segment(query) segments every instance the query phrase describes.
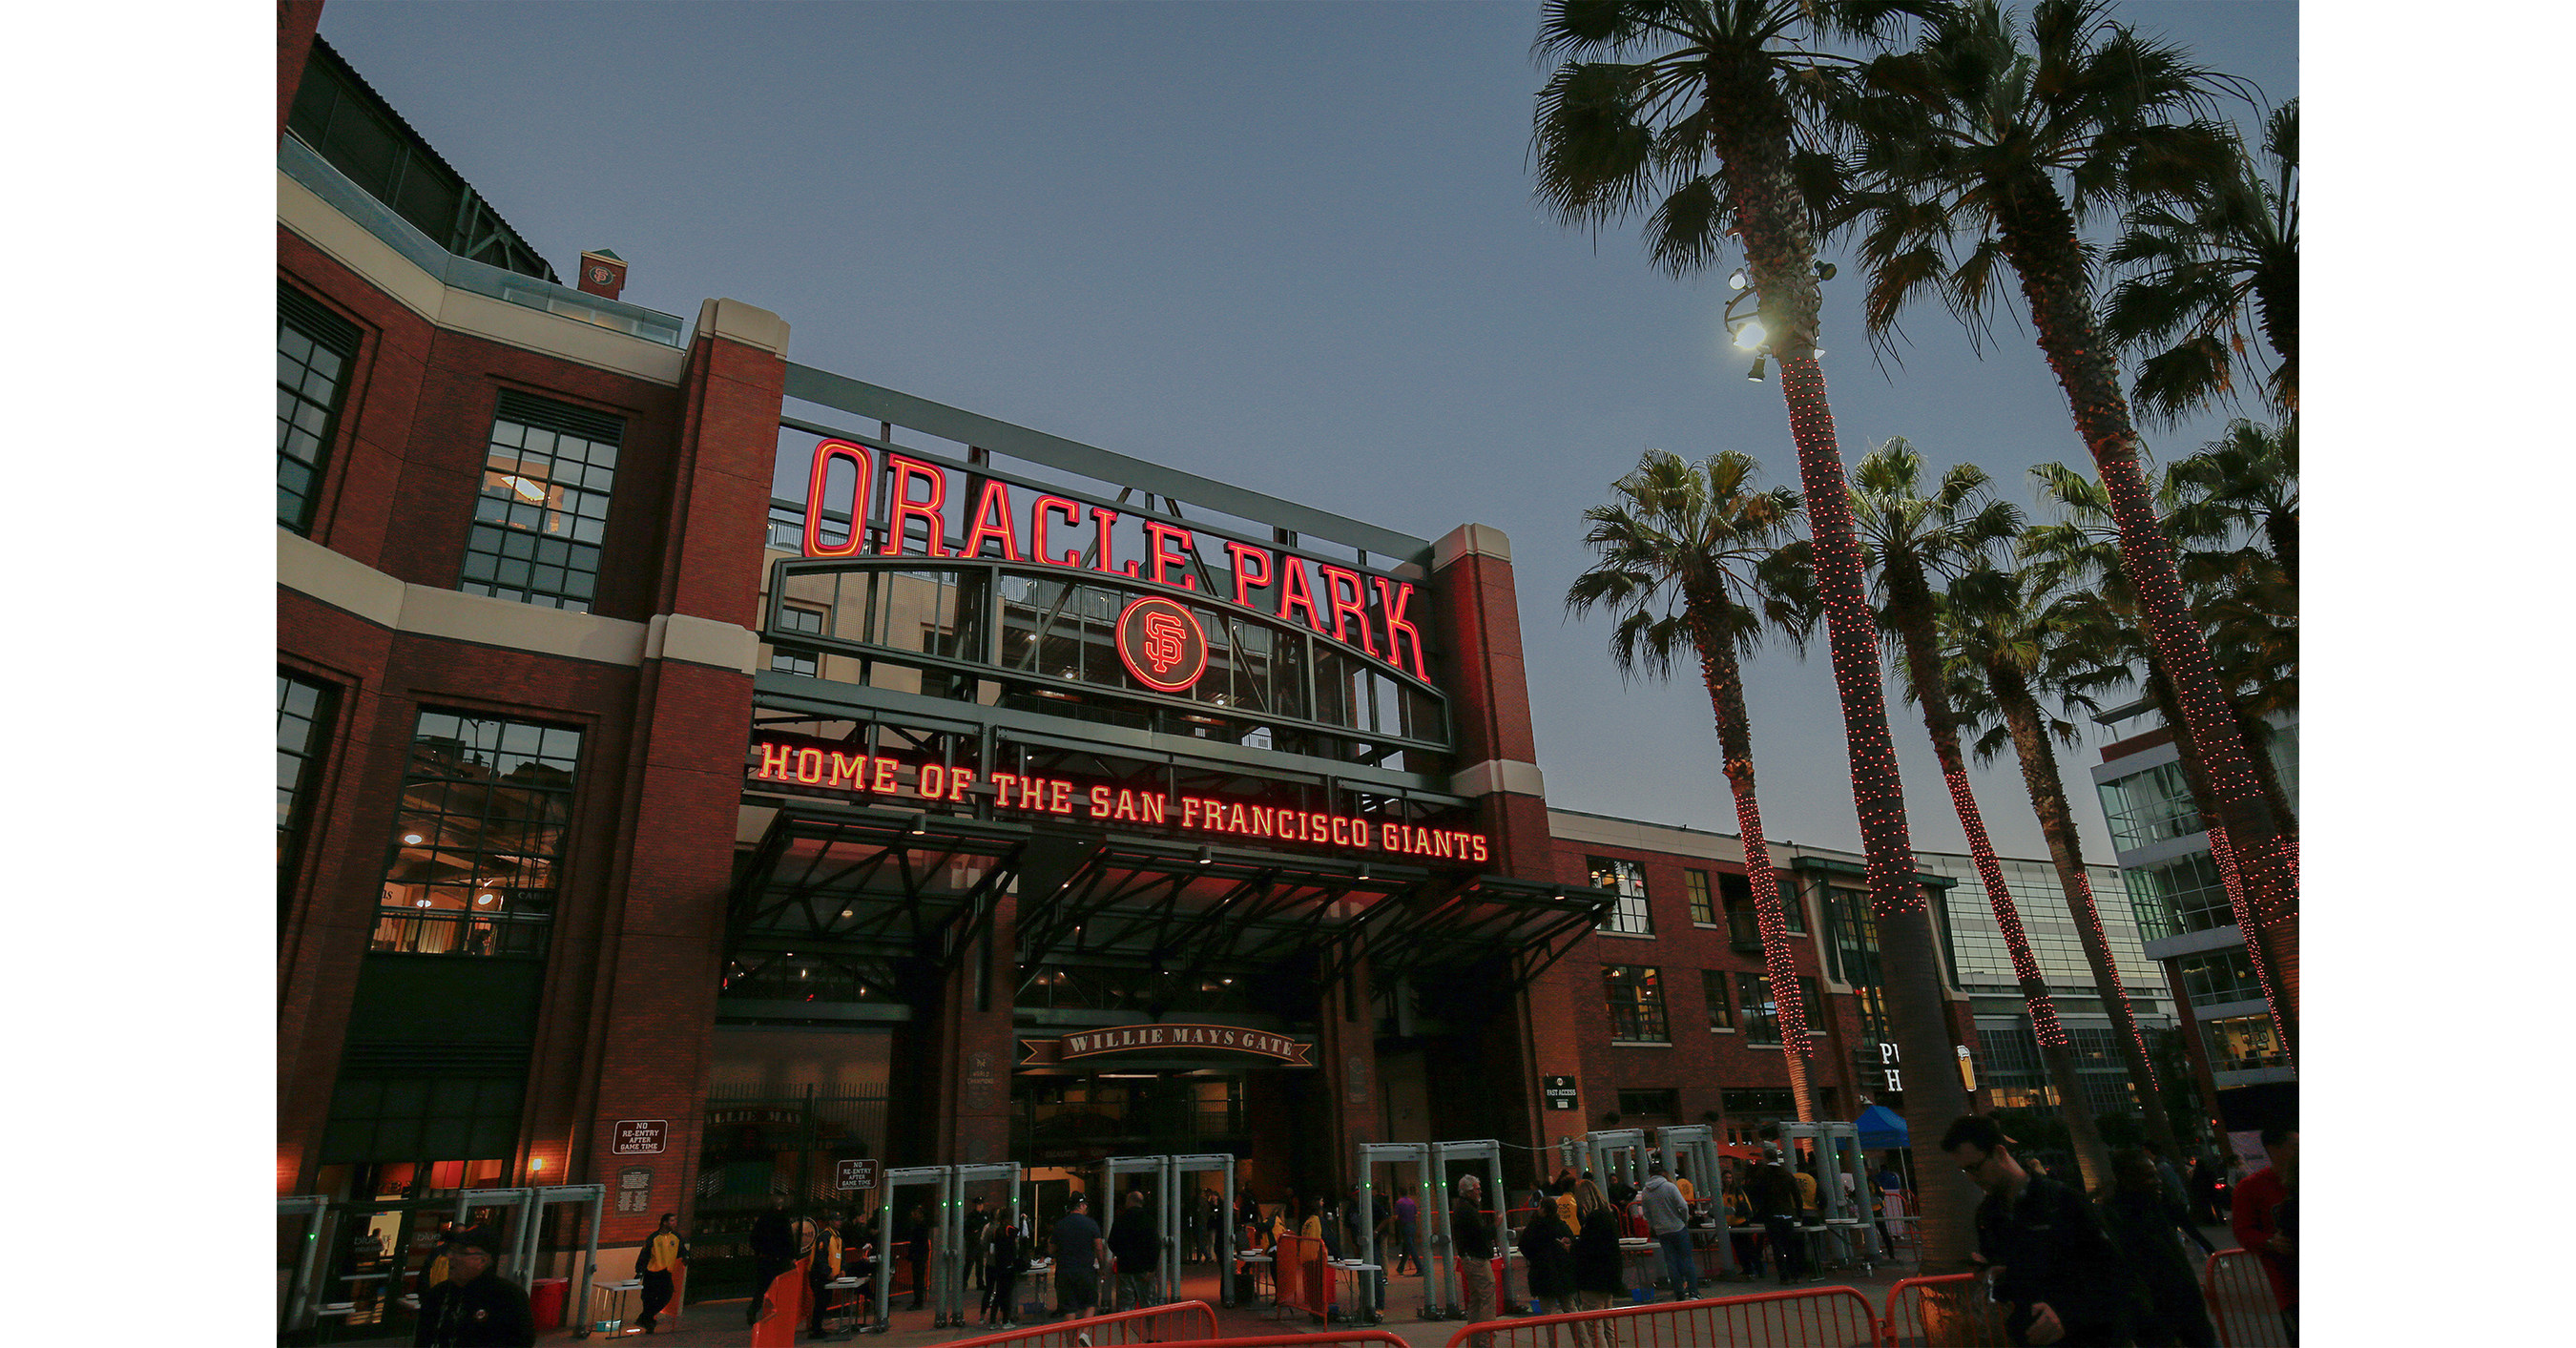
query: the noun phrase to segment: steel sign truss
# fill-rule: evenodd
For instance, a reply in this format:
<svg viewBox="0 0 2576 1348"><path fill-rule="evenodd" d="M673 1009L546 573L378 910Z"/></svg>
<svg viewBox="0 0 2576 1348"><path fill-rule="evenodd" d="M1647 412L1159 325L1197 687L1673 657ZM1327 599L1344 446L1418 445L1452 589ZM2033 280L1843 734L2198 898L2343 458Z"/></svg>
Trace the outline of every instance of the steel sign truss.
<svg viewBox="0 0 2576 1348"><path fill-rule="evenodd" d="M997 897L1015 882L1027 840L1025 831L974 820L886 809L841 810L799 803L782 807L734 885L729 908L729 949L746 969L770 957L799 952L856 963L862 973L891 984L896 962L913 958L947 965L989 926Z"/></svg>

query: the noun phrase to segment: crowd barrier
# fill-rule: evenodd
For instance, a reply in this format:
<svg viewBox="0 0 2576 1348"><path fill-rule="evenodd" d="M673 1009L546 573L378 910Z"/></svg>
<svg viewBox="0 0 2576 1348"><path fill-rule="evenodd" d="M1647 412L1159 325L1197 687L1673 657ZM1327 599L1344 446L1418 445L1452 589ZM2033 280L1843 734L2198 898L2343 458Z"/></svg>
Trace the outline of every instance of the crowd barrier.
<svg viewBox="0 0 2576 1348"><path fill-rule="evenodd" d="M1166 1342L1161 1348L1287 1348L1298 1345L1310 1345L1314 1348L1378 1348L1383 1345L1395 1345L1399 1348L1410 1348L1403 1338L1382 1330L1351 1329L1338 1332L1270 1335Z"/></svg>
<svg viewBox="0 0 2576 1348"><path fill-rule="evenodd" d="M1218 1330L1214 1311L1205 1301L1187 1301L1062 1321L950 1342L942 1348L1078 1348L1076 1335L1086 1335L1093 1348L1106 1348L1110 1345L1201 1343L1214 1341Z"/></svg>
<svg viewBox="0 0 2576 1348"><path fill-rule="evenodd" d="M1723 1298L1480 1322L1462 1327L1448 1340L1448 1348L1584 1348L1596 1333L1622 1348L1881 1348L1880 1322L1867 1299L1853 1288L1833 1286Z"/></svg>
<svg viewBox="0 0 2576 1348"><path fill-rule="evenodd" d="M2212 1253L2205 1262L2202 1282L2205 1302L2222 1348L2288 1348L2291 1340L2276 1297L2258 1255L2243 1248L2229 1248Z"/></svg>
<svg viewBox="0 0 2576 1348"><path fill-rule="evenodd" d="M1327 1243L1322 1239L1291 1235L1280 1238L1273 1252L1273 1271L1276 1284L1276 1305L1304 1309L1318 1321L1326 1318L1334 1296L1333 1271L1328 1265L1329 1253Z"/></svg>
<svg viewBox="0 0 2576 1348"><path fill-rule="evenodd" d="M1978 1272L1903 1279L1890 1288L1880 1320L1883 1348L1960 1348L2007 1343L2003 1309L1985 1295Z"/></svg>

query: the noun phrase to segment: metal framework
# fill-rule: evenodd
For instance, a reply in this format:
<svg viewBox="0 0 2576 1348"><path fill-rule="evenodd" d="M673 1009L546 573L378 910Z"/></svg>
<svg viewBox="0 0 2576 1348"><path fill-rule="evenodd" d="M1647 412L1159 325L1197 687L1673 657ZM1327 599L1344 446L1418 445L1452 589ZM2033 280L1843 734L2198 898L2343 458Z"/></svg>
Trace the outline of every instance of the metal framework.
<svg viewBox="0 0 2576 1348"><path fill-rule="evenodd" d="M1719 1271L1738 1272L1732 1240L1728 1238L1725 1221L1721 1169L1714 1130L1708 1124L1664 1126L1656 1129L1657 1150L1663 1155L1668 1172L1678 1177L1687 1174L1692 1180L1697 1198L1708 1201L1717 1220L1713 1233L1694 1227L1694 1243L1701 1248L1714 1248ZM1698 1238L1702 1233L1714 1235L1704 1243Z"/></svg>
<svg viewBox="0 0 2576 1348"><path fill-rule="evenodd" d="M782 807L734 885L728 909L728 952L751 963L798 950L851 962L888 986L894 986L900 961L926 960L945 968L990 927L997 897L1017 882L1027 831L950 816L799 801ZM970 871L976 876L961 887L947 881Z"/></svg>
<svg viewBox="0 0 2576 1348"><path fill-rule="evenodd" d="M1177 1154L1170 1158L1170 1187L1177 1203L1193 1201L1182 1192L1181 1177L1216 1172L1222 1172L1222 1206L1217 1224L1220 1301L1227 1308L1234 1306L1234 1280L1230 1275L1236 1251L1236 1233L1232 1224L1236 1196L1235 1181L1238 1158L1226 1153ZM1180 1251L1176 1240L1169 1248L1171 1296L1178 1297L1179 1288ZM1177 1236L1180 1224L1177 1214L1165 1232Z"/></svg>
<svg viewBox="0 0 2576 1348"><path fill-rule="evenodd" d="M1481 875L1438 887L1422 886L1404 898L1402 920L1389 925L1389 935L1373 938L1369 955L1373 977L1390 983L1428 966L1468 963L1482 957L1507 959L1509 980L1519 985L1534 981L1596 927L1601 913L1617 901L1614 892Z"/></svg>
<svg viewBox="0 0 2576 1348"><path fill-rule="evenodd" d="M1373 1198L1376 1165L1398 1166L1414 1165L1418 1222L1434 1210L1434 1182L1430 1143L1360 1143L1358 1153L1361 1196L1365 1217L1361 1246L1363 1263L1382 1264L1376 1244ZM1438 1319L1441 1303L1434 1292L1434 1276L1427 1261L1422 1273L1424 1298L1419 1317L1426 1320ZM1375 1278L1376 1293L1366 1310L1373 1322L1384 1309L1385 1274L1382 1268ZM1390 1184L1390 1192L1400 1186Z"/></svg>
<svg viewBox="0 0 2576 1348"><path fill-rule="evenodd" d="M1023 1167L1015 1162L955 1165L949 1168L953 1173L940 1223L946 1236L936 1256L944 1269L941 1282L947 1319L942 1320L938 1310L934 1310L934 1327L966 1326L963 1303L968 1271L963 1263L968 1254L964 1226L968 1199L965 1190L971 1184L1000 1181L1007 1183L1007 1202L994 1216L1017 1225L1019 1213L1019 1190Z"/></svg>
<svg viewBox="0 0 2576 1348"><path fill-rule="evenodd" d="M894 1231L898 1187L928 1185L937 1188L933 1203L944 1216L941 1225L944 1232L946 1214L957 1208L958 1166L930 1166L888 1169L881 1180L877 1271L872 1322L859 1328L861 1333L885 1333L889 1330L892 1271L897 1258ZM935 1327L945 1327L953 1292L950 1275L955 1241L941 1242L950 1248L936 1251L923 1275L933 1279L933 1289L916 1289L917 1294L927 1293L932 1302ZM754 1289L755 1297L765 1289Z"/></svg>
<svg viewBox="0 0 2576 1348"><path fill-rule="evenodd" d="M1337 977L1352 958L1351 939L1399 910L1391 900L1426 877L1420 870L1318 857L1257 853L1119 838L1104 840L1051 894L1026 896L1018 926L1021 962L1032 966L1076 956L1101 955L1144 959L1176 971L1183 986L1207 970L1270 966L1309 953L1323 959L1322 982Z"/></svg>
<svg viewBox="0 0 2576 1348"><path fill-rule="evenodd" d="M1810 1238L1830 1237L1848 1257L1855 1255L1865 1270L1872 1266L1870 1235L1874 1234L1866 1196L1872 1189L1855 1122L1822 1121L1818 1122L1784 1122L1778 1125L1785 1146L1793 1149L1803 1140L1815 1151L1819 1226L1804 1228ZM1853 1183L1848 1193L1836 1176L1848 1176Z"/></svg>
<svg viewBox="0 0 2576 1348"><path fill-rule="evenodd" d="M597 1267L598 1234L606 1189L602 1184L463 1190L456 1201L456 1222L462 1227L474 1207L500 1207L514 1214L509 1257L495 1266L495 1274L515 1274L523 1283L532 1279L541 1224L538 1218L545 1207L559 1202L588 1206L589 1220L582 1265L575 1283L585 1300L577 1304L586 1309L590 1286ZM590 1331L587 1316L575 1332L575 1337L586 1337Z"/></svg>
<svg viewBox="0 0 2576 1348"><path fill-rule="evenodd" d="M1474 1319L1479 1317L1460 1302L1464 1286L1455 1281L1449 1263L1455 1252L1451 1167L1483 1165L1483 1190L1496 1205L1496 1252L1503 1262L1503 1279L1509 1276L1511 1244L1502 1231L1501 1215L1508 1209L1501 1173L1501 1143L1493 1139L1466 1141L1435 1141L1428 1145L1437 1182L1431 1186L1436 1210L1434 1255L1441 1268L1447 1295L1445 1318Z"/></svg>
<svg viewBox="0 0 2576 1348"><path fill-rule="evenodd" d="M304 1219L304 1235L281 1307L279 1325L282 1331L302 1328L306 1322L305 1313L309 1305L329 1200L323 1195L280 1196L278 1200L278 1214L281 1219L300 1216Z"/></svg>

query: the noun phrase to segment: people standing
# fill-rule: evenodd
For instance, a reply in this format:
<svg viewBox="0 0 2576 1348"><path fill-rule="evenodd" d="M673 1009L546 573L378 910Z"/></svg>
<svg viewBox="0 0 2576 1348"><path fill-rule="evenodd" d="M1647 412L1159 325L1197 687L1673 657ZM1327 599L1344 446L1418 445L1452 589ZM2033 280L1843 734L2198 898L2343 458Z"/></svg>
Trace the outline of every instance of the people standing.
<svg viewBox="0 0 2576 1348"><path fill-rule="evenodd" d="M1540 1314L1573 1314L1577 1308L1575 1301L1574 1234L1560 1217L1558 1207L1544 1190L1531 1192L1531 1217L1515 1238L1526 1262L1526 1275L1531 1295Z"/></svg>
<svg viewBox="0 0 2576 1348"><path fill-rule="evenodd" d="M1584 1309L1606 1309L1618 1303L1624 1291L1617 1219L1610 1203L1594 1181L1581 1178L1574 1186L1578 1224L1573 1238L1575 1287ZM1616 1319L1576 1323L1577 1348L1616 1348Z"/></svg>
<svg viewBox="0 0 2576 1348"><path fill-rule="evenodd" d="M1105 1241L1114 1261L1117 1280L1116 1305L1111 1309L1126 1310L1139 1309L1151 1303L1162 1244L1147 1207L1147 1195L1140 1189L1129 1189Z"/></svg>
<svg viewBox="0 0 2576 1348"><path fill-rule="evenodd" d="M981 1196L972 1199L968 1212L963 1217L962 1238L966 1266L965 1275L969 1289L980 1290L984 1286L986 1244L989 1240L992 1217Z"/></svg>
<svg viewBox="0 0 2576 1348"><path fill-rule="evenodd" d="M1641 1194L1650 1235L1659 1244L1677 1302L1696 1299L1696 1260L1690 1244L1688 1205L1676 1186L1667 1178L1660 1158L1650 1164L1648 1177Z"/></svg>
<svg viewBox="0 0 2576 1348"><path fill-rule="evenodd" d="M536 1336L528 1292L491 1271L500 1246L491 1233L479 1227L454 1233L446 1280L424 1290L413 1340L415 1348L533 1348Z"/></svg>
<svg viewBox="0 0 2576 1348"><path fill-rule="evenodd" d="M757 1215L750 1229L748 1240L754 1260L754 1288L746 1310L746 1324L756 1325L772 1311L770 1291L776 1278L793 1267L796 1259L796 1233L786 1214L786 1198L774 1195L770 1209Z"/></svg>
<svg viewBox="0 0 2576 1348"><path fill-rule="evenodd" d="M838 1228L827 1220L819 1219L812 1223L807 1268L807 1281L809 1292L809 1335L818 1338L824 1334L823 1322L829 1295L829 1284L842 1275L844 1247Z"/></svg>
<svg viewBox="0 0 2576 1348"><path fill-rule="evenodd" d="M1409 1189L1399 1197L1394 1206L1394 1210L1401 1242L1400 1259L1397 1270L1398 1276L1422 1276L1422 1271L1419 1247L1418 1203Z"/></svg>
<svg viewBox="0 0 2576 1348"><path fill-rule="evenodd" d="M2124 1148L2111 1154L2115 1188L2098 1204L2104 1225L2132 1269L2136 1271L2145 1285L2148 1306L2133 1328L2138 1342L2148 1348L2216 1348L2216 1335L2209 1319L2192 1259L2180 1240L2182 1232L2200 1238L2153 1168L2145 1152Z"/></svg>
<svg viewBox="0 0 2576 1348"><path fill-rule="evenodd" d="M927 1268L932 1240L931 1227L923 1208L916 1203L908 1212L897 1232L897 1240L902 1245L905 1262L911 1274L913 1296L910 1309L919 1310L924 1307L927 1288Z"/></svg>
<svg viewBox="0 0 2576 1348"><path fill-rule="evenodd" d="M1764 1157L1747 1178L1745 1187L1754 1219L1764 1225L1771 1261L1783 1286L1795 1283L1805 1277L1804 1240L1798 1217L1799 1190L1782 1164L1777 1148L1765 1147Z"/></svg>
<svg viewBox="0 0 2576 1348"><path fill-rule="evenodd" d="M2279 1309L2294 1344L2298 1338L2298 1274L2295 1216L2296 1173L2299 1135L2294 1129L2276 1126L2264 1129L2259 1136L2271 1164L2247 1177L2234 1190L2230 1224L2239 1246L2256 1254L2270 1282Z"/></svg>
<svg viewBox="0 0 2576 1348"><path fill-rule="evenodd" d="M1978 1260L1995 1268L1994 1297L2007 1304L2006 1333L2015 1345L2116 1345L2128 1343L2133 1317L2144 1297L2143 1289L2083 1195L2064 1184L2026 1171L2010 1150L2011 1141L1991 1117L1971 1114L1958 1118L1943 1136L1941 1147L1987 1194L1977 1210Z"/></svg>
<svg viewBox="0 0 2576 1348"><path fill-rule="evenodd" d="M1107 1260L1107 1247L1100 1227L1088 1214L1087 1194L1077 1193L1071 1197L1066 1215L1058 1221L1051 1236L1059 1314L1078 1317L1092 1313L1099 1305L1099 1270Z"/></svg>
<svg viewBox="0 0 2576 1348"><path fill-rule="evenodd" d="M677 1213L664 1213L656 1231L639 1250L635 1274L641 1284L641 1311L635 1323L648 1334L656 1332L659 1312L673 1300L676 1268L689 1257L687 1244L677 1233Z"/></svg>
<svg viewBox="0 0 2576 1348"><path fill-rule="evenodd" d="M1764 1271L1763 1238L1754 1228L1755 1216L1753 1205L1746 1191L1744 1178L1737 1170L1729 1169L1723 1178L1722 1205L1737 1264L1746 1276L1758 1279Z"/></svg>
<svg viewBox="0 0 2576 1348"><path fill-rule="evenodd" d="M1004 1209L991 1224L986 1246L985 1295L981 1300L982 1324L1005 1329L1016 1328L1014 1296L1015 1282L1025 1260L1018 1227Z"/></svg>
<svg viewBox="0 0 2576 1348"><path fill-rule="evenodd" d="M858 1298L861 1306L872 1310L875 1304L877 1270L876 1225L853 1204L840 1227L843 1249L843 1267L845 1274L859 1281Z"/></svg>
<svg viewBox="0 0 2576 1348"><path fill-rule="evenodd" d="M1471 1320L1490 1318L1498 1308L1492 1263L1495 1256L1494 1227L1481 1209L1481 1179L1472 1173L1458 1179L1451 1217L1453 1241L1459 1262L1459 1283L1462 1312Z"/></svg>

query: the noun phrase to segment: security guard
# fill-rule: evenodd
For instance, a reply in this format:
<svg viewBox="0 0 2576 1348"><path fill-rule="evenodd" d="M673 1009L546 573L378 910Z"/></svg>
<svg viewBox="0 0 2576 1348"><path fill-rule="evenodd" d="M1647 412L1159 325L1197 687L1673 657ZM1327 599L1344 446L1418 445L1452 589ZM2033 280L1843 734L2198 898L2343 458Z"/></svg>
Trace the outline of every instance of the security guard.
<svg viewBox="0 0 2576 1348"><path fill-rule="evenodd" d="M429 1288L423 1296L414 1341L415 1348L533 1348L536 1338L528 1292L490 1272L500 1245L488 1231L479 1228L457 1231L452 1238L447 1280Z"/></svg>
<svg viewBox="0 0 2576 1348"><path fill-rule="evenodd" d="M675 1213L664 1213L656 1232L638 1252L637 1276L641 1284L641 1311L635 1323L648 1334L655 1332L660 1310L672 1301L675 1285L673 1269L690 1257L688 1247L677 1233Z"/></svg>

